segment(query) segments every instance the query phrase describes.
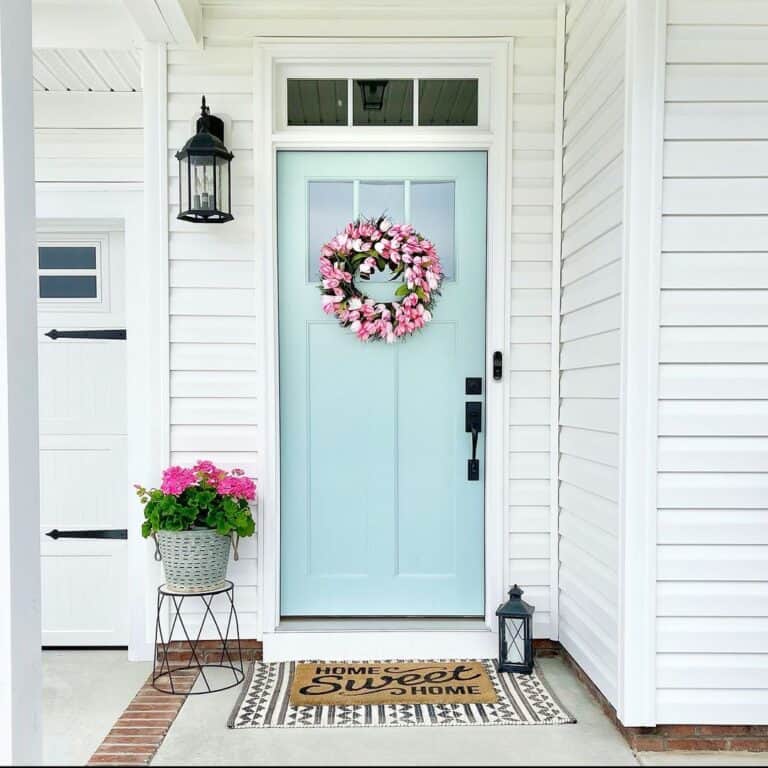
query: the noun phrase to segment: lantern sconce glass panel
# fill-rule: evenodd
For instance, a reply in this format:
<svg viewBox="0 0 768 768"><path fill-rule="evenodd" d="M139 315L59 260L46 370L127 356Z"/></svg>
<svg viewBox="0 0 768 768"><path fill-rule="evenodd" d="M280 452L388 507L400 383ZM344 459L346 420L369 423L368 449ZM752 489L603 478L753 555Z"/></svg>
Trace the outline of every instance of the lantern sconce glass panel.
<svg viewBox="0 0 768 768"><path fill-rule="evenodd" d="M533 670L533 654L532 621L535 608L522 599L523 590L516 584L509 591L509 598L507 602L499 606L496 612L499 622L499 657L497 667L500 672L508 672L530 674Z"/></svg>
<svg viewBox="0 0 768 768"><path fill-rule="evenodd" d="M233 155L223 143L224 125L221 119L212 115L203 95L200 116L197 121L197 132L175 155L179 162L179 208L178 219L200 223L221 223L233 220L231 209L231 174L230 165Z"/></svg>

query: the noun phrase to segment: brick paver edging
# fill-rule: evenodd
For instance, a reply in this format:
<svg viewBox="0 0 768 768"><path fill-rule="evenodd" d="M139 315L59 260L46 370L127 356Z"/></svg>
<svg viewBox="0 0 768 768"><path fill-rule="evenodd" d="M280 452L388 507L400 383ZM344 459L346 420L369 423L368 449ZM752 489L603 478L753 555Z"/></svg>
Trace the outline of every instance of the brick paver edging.
<svg viewBox="0 0 768 768"><path fill-rule="evenodd" d="M154 689L151 675L115 723L99 747L90 759L88 765L146 765L150 763L187 698L185 695L170 695ZM188 643L179 641L171 643L168 650L168 662L172 668L188 664L192 661ZM218 663L221 659L221 644L217 641L200 641L196 647L199 660L204 663ZM198 676L197 670L178 670L173 673L175 687L184 693L190 692ZM249 661L262 658L262 643L255 640L242 640L241 645L244 665ZM157 648L158 661L162 661L162 649ZM236 652L231 656L237 660Z"/></svg>
<svg viewBox="0 0 768 768"><path fill-rule="evenodd" d="M156 690L152 685L151 674L145 683L113 726L89 761L87 765L118 765L149 764L161 744L187 697L183 695L169 695ZM197 679L198 671L174 671L174 683L181 691L189 692Z"/></svg>

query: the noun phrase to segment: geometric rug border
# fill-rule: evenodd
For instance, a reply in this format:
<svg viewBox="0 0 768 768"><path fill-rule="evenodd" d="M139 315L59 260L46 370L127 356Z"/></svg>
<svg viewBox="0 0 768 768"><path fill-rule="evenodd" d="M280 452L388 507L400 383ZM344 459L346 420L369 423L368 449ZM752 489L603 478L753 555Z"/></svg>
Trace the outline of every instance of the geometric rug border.
<svg viewBox="0 0 768 768"><path fill-rule="evenodd" d="M484 664L499 697L497 704L396 704L374 705L294 706L289 701L290 687L296 665L300 663L331 663L314 660L283 662L251 662L227 725L231 729L260 728L303 729L310 728L510 726L560 725L576 723L575 719L553 690L539 668L535 666L533 675L498 673L492 659L452 659L448 661L478 661ZM392 663L406 660L385 660ZM411 659L407 661L437 661ZM365 663L383 663L378 660Z"/></svg>

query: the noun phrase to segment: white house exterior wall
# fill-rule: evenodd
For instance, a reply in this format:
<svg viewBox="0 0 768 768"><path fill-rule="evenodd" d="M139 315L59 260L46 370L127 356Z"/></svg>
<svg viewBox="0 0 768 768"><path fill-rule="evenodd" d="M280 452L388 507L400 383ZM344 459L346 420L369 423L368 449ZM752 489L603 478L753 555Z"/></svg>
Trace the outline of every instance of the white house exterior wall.
<svg viewBox="0 0 768 768"><path fill-rule="evenodd" d="M238 466L256 475L263 437L257 419L259 396L256 385L261 327L255 299L255 273L253 195L253 49L251 41L243 38L240 45L168 52L169 243L170 371L170 462L188 465L205 456L224 467ZM227 117L230 129L225 142L235 156L232 166L233 221L224 225L197 225L178 220L178 163L173 156L193 132L203 92L214 111ZM257 543L256 537L240 543L240 561L230 563L230 576L236 584L241 636L260 636Z"/></svg>
<svg viewBox="0 0 768 768"><path fill-rule="evenodd" d="M586 0L569 5L566 20L560 352L560 430L559 463L560 545L559 549L560 641L612 703L616 703L617 688L619 591L618 587L619 399L620 392L623 180L625 90L624 86L625 0Z"/></svg>
<svg viewBox="0 0 768 768"><path fill-rule="evenodd" d="M661 281L658 468L657 721L661 723L768 723L768 422L768 113L768 4L760 2L670 0L668 8Z"/></svg>
<svg viewBox="0 0 768 768"><path fill-rule="evenodd" d="M254 252L253 177L253 51L250 30L254 19L233 20L227 10L210 8L205 19L206 47L202 50L168 50L169 253L170 305L170 458L175 463L189 463L204 455L226 466L240 465L250 472L259 472L264 435L257 418L260 394L256 385L262 331L255 301L255 259L264 257ZM510 314L510 345L505 354L505 374L510 380L507 518L504 531L509 555L506 581L519 581L536 607L536 635L550 637L550 488L549 471L553 145L555 76L555 13L551 7L519 22L505 21L505 28L522 32L514 41L512 127L513 179L511 221L512 232ZM232 121L226 143L236 156L232 164L235 221L223 226L203 226L176 221L178 165L172 155L191 133L202 91L215 112ZM233 565L243 636L260 636L259 568L256 539L241 544L241 561Z"/></svg>
<svg viewBox="0 0 768 768"><path fill-rule="evenodd" d="M138 92L115 93L107 92L56 92L34 91L35 146L35 181L40 182L67 182L88 183L141 182L143 178L142 94Z"/></svg>

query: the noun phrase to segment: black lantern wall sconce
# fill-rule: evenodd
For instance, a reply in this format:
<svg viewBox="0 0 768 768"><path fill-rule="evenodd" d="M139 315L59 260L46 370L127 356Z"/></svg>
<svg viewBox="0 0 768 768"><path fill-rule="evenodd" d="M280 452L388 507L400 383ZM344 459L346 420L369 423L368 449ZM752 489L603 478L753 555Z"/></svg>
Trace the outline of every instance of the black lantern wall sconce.
<svg viewBox="0 0 768 768"><path fill-rule="evenodd" d="M197 120L197 131L175 155L179 162L179 210L178 219L199 223L221 223L233 220L231 209L231 161L234 156L223 143L224 124L221 119L211 114L203 95L200 116Z"/></svg>

